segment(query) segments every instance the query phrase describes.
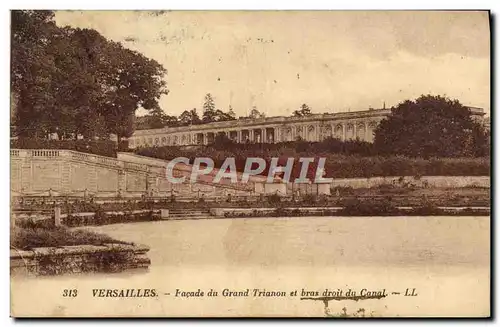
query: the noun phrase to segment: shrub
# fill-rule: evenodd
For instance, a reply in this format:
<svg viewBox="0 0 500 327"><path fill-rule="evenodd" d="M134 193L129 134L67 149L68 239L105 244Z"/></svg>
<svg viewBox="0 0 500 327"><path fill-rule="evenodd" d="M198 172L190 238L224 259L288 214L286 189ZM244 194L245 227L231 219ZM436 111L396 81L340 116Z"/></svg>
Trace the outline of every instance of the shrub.
<svg viewBox="0 0 500 327"><path fill-rule="evenodd" d="M300 141L271 144L234 144L223 149L219 149L209 146L184 148L180 147L161 147L141 148L135 150L137 154L168 160L181 156L189 158L192 163L196 157L211 157L214 161L215 167L220 168L225 159L229 157L235 158L236 167L238 171L244 171L245 161L248 157L260 157L268 160L273 157L280 158L281 165L285 163L287 158L293 157L297 166L299 157L326 157L325 168L328 177L341 178L389 176L490 176L490 162L489 157L475 158L432 158L428 159L399 156L378 156L371 150L366 150L371 146L358 141L349 141L343 142L332 138L321 142L312 142ZM292 179L297 177L301 169L294 169L292 173ZM267 169L261 174L266 175Z"/></svg>
<svg viewBox="0 0 500 327"><path fill-rule="evenodd" d="M272 194L272 195L267 196L267 200L269 204L275 205L281 203L281 198L280 196L276 194Z"/></svg>
<svg viewBox="0 0 500 327"><path fill-rule="evenodd" d="M306 194L302 197L302 201L301 202L305 204L309 204L311 205L317 202L317 197L315 195L311 194Z"/></svg>
<svg viewBox="0 0 500 327"><path fill-rule="evenodd" d="M389 199L375 200L369 200L361 201L357 199L351 200L345 202L343 209L338 214L349 216L364 216L389 215L400 214L400 210L398 210L396 206L393 205Z"/></svg>
<svg viewBox="0 0 500 327"><path fill-rule="evenodd" d="M83 230L71 230L65 227L57 227L49 229L45 228L38 228L17 228L12 231L11 238L11 245L17 249L26 250L38 247L56 247L76 245L102 245L106 243L111 243L130 244L132 243L117 240L105 235Z"/></svg>

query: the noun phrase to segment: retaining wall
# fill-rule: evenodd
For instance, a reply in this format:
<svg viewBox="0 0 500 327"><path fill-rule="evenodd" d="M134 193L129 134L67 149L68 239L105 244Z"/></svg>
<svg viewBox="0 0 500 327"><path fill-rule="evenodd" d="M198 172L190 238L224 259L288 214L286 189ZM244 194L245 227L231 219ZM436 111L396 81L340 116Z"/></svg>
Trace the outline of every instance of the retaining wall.
<svg viewBox="0 0 500 327"><path fill-rule="evenodd" d="M29 251L10 249L10 268L11 274L57 275L58 274L93 272L113 272L122 271L127 269L148 268L151 262L147 255L149 248L143 245L111 244L105 244L101 246L89 245L67 246L60 248L54 248L50 247L42 248L35 248Z"/></svg>

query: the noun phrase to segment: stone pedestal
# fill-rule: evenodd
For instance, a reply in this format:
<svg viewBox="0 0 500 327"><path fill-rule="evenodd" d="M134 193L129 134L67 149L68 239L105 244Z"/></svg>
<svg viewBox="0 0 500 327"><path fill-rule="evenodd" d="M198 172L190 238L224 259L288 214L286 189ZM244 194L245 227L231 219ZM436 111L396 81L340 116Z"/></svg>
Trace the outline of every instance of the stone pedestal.
<svg viewBox="0 0 500 327"><path fill-rule="evenodd" d="M169 217L169 209L160 209L160 215L161 219L168 219Z"/></svg>
<svg viewBox="0 0 500 327"><path fill-rule="evenodd" d="M219 217L224 217L225 215L225 210L227 209L221 208L211 208L209 211L212 216Z"/></svg>
<svg viewBox="0 0 500 327"><path fill-rule="evenodd" d="M287 192L287 188L285 183L277 182L273 182L275 183L268 183L264 184L264 190L266 195L269 195L276 194L280 196L285 196Z"/></svg>
<svg viewBox="0 0 500 327"><path fill-rule="evenodd" d="M254 188L255 194L264 194L265 192L265 183L263 182L255 182L254 184Z"/></svg>
<svg viewBox="0 0 500 327"><path fill-rule="evenodd" d="M331 194L330 189L331 184L329 183L316 183L317 187L317 191L318 195L329 195Z"/></svg>

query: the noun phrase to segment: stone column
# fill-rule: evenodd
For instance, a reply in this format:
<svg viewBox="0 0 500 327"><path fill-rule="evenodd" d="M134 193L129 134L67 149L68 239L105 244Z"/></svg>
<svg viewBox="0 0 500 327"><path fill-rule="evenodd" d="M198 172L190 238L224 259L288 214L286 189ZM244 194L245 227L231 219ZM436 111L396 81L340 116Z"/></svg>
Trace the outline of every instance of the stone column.
<svg viewBox="0 0 500 327"><path fill-rule="evenodd" d="M342 141L346 141L346 123L344 123L346 122L342 123Z"/></svg>
<svg viewBox="0 0 500 327"><path fill-rule="evenodd" d="M267 143L267 141L266 128L261 128L261 143Z"/></svg>
<svg viewBox="0 0 500 327"><path fill-rule="evenodd" d="M61 177L59 190L63 193L69 193L71 190L71 177L72 179L71 172L71 162L65 158L63 161L60 161L54 164L59 165L60 177Z"/></svg>
<svg viewBox="0 0 500 327"><path fill-rule="evenodd" d="M373 142L374 140L374 134L373 136L374 129L369 120L367 123L366 121L367 138L369 142Z"/></svg>
<svg viewBox="0 0 500 327"><path fill-rule="evenodd" d="M58 206L54 208L54 223L56 227L58 227L62 225L61 210L62 209Z"/></svg>
<svg viewBox="0 0 500 327"><path fill-rule="evenodd" d="M208 133L204 133L203 136L204 134L203 139L204 137L203 142L206 146L208 143Z"/></svg>
<svg viewBox="0 0 500 327"><path fill-rule="evenodd" d="M250 142L253 142L254 140L254 131L253 129L249 129L249 138Z"/></svg>
<svg viewBox="0 0 500 327"><path fill-rule="evenodd" d="M274 143L278 143L280 141L280 137L279 133L280 129L277 127L275 127L274 130L274 136L273 141Z"/></svg>
<svg viewBox="0 0 500 327"><path fill-rule="evenodd" d="M353 125L353 139L354 141L357 137L357 122L354 122Z"/></svg>
<svg viewBox="0 0 500 327"><path fill-rule="evenodd" d="M238 143L242 143L242 130L238 130L237 133L237 141Z"/></svg>
<svg viewBox="0 0 500 327"><path fill-rule="evenodd" d="M146 176L147 182L147 187L146 191L149 195L150 196L155 196L157 195L158 187L158 180L155 176L147 174L149 175Z"/></svg>
<svg viewBox="0 0 500 327"><path fill-rule="evenodd" d="M127 186L126 177L126 172L124 169L120 169L118 172L118 187L117 192L120 193L118 192L124 193L122 192L126 191Z"/></svg>
<svg viewBox="0 0 500 327"><path fill-rule="evenodd" d="M370 136L368 132L368 122L366 121L364 121L364 141L365 141L369 142Z"/></svg>

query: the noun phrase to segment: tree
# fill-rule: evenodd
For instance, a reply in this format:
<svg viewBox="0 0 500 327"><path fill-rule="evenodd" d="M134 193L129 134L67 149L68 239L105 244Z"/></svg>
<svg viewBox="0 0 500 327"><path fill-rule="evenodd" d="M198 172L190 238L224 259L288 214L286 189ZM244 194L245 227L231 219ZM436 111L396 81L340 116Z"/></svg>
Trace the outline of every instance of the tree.
<svg viewBox="0 0 500 327"><path fill-rule="evenodd" d="M46 137L53 132L63 138L79 136L90 137L96 133L92 119L98 119L100 124L104 122L107 133L115 133L119 138L132 135L134 126L131 116L140 107L149 110L155 108L161 95L168 93L164 78L166 71L161 65L137 52L124 48L118 43L109 41L93 29L75 29L68 27L58 28L53 21L54 15L51 11L11 11L11 32L12 59L11 76L12 89L17 99L14 124L19 135L29 137Z"/></svg>
<svg viewBox="0 0 500 327"><path fill-rule="evenodd" d="M179 123L183 126L194 125L202 123L198 115L196 108L191 109L193 110L185 110L179 117Z"/></svg>
<svg viewBox="0 0 500 327"><path fill-rule="evenodd" d="M102 89L105 91L103 95L104 102L100 107L107 119L108 125L110 132L116 132L119 138L123 136L128 137L133 133L133 130L127 130L125 134L121 134L121 127L124 121L130 113L134 113L136 109L141 107L147 110L153 109L157 107L160 96L168 93L164 79L166 71L158 62L147 58L138 52L126 49L120 43L108 42L107 46L104 50L104 60L101 58L100 62L104 61L102 70L107 72L101 80Z"/></svg>
<svg viewBox="0 0 500 327"><path fill-rule="evenodd" d="M452 157L478 155L476 149L484 146L484 142L481 138L481 126L471 118L470 110L458 101L439 96L423 95L414 101L407 100L392 108L389 117L381 121L375 131L375 139L374 144L375 150L382 154L395 154L427 158L432 156L445 157Z"/></svg>
<svg viewBox="0 0 500 327"><path fill-rule="evenodd" d="M257 108L256 106L253 106L249 116L249 118L253 119L264 118L265 116L265 114L261 113Z"/></svg>
<svg viewBox="0 0 500 327"><path fill-rule="evenodd" d="M471 150L469 154L476 157L487 156L490 154L490 138L487 131L484 127L479 124L474 124L473 127L469 145Z"/></svg>
<svg viewBox="0 0 500 327"><path fill-rule="evenodd" d="M197 112L197 109L195 108L194 107L191 111L191 124L195 125L197 124L201 124L202 121L201 120Z"/></svg>
<svg viewBox="0 0 500 327"><path fill-rule="evenodd" d="M229 105L228 111L227 113L228 117L232 118L229 120L234 120L236 119L236 115L231 105Z"/></svg>
<svg viewBox="0 0 500 327"><path fill-rule="evenodd" d="M234 114L234 112L232 116L230 113L226 113L221 110L217 109L215 112L215 118L214 116L215 121L228 121L235 120Z"/></svg>
<svg viewBox="0 0 500 327"><path fill-rule="evenodd" d="M45 137L51 132L50 123L53 112L54 98L48 90L52 89L51 76L56 73L52 57L45 55L52 34L58 29L53 21L54 13L50 11L26 11L12 10L11 15L11 86L17 100L16 112L13 121L17 134L35 137Z"/></svg>
<svg viewBox="0 0 500 327"><path fill-rule="evenodd" d="M304 103L305 104L302 104L299 110L295 110L293 113L293 116L296 117L302 117L312 115L311 110L308 105Z"/></svg>
<svg viewBox="0 0 500 327"><path fill-rule="evenodd" d="M178 119L179 118L174 115L165 115L164 122L165 122L165 126L170 127L176 127L180 126L180 123Z"/></svg>
<svg viewBox="0 0 500 327"><path fill-rule="evenodd" d="M192 123L192 118L191 111L187 110L184 110L179 117L179 121L180 125L185 126L191 125Z"/></svg>
<svg viewBox="0 0 500 327"><path fill-rule="evenodd" d="M216 121L216 112L214 100L211 94L207 93L205 96L205 98L203 106L203 117L202 119L203 123L208 123Z"/></svg>
<svg viewBox="0 0 500 327"><path fill-rule="evenodd" d="M158 128L162 128L166 126L173 127L178 126L179 123L177 117L168 115L158 106L155 106L146 117L146 123L149 128L157 129Z"/></svg>

